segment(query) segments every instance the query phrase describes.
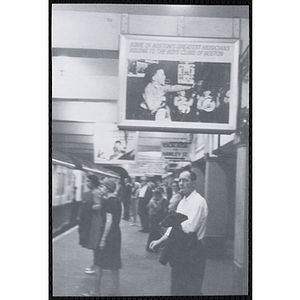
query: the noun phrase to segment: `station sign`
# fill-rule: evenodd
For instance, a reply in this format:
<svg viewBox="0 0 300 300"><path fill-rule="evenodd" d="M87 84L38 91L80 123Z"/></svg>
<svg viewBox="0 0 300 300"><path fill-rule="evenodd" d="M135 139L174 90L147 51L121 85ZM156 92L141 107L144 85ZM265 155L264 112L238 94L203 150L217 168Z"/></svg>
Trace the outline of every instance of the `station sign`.
<svg viewBox="0 0 300 300"><path fill-rule="evenodd" d="M161 142L161 149L162 157L165 159L170 160L188 160L189 158L189 154L190 144L186 142L174 141L165 141Z"/></svg>
<svg viewBox="0 0 300 300"><path fill-rule="evenodd" d="M130 173L134 174L137 176L145 176L164 175L166 172L166 163L163 161L152 161L148 162L144 161L137 161L136 164L130 166Z"/></svg>

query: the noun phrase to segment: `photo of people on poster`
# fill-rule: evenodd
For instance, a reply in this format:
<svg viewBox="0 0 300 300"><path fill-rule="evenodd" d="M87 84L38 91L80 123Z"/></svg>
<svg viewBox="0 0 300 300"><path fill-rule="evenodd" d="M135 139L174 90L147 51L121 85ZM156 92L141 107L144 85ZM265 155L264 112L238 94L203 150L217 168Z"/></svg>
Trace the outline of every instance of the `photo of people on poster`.
<svg viewBox="0 0 300 300"><path fill-rule="evenodd" d="M94 140L94 163L117 163L120 161L129 163L133 163L135 160L136 138L136 132L128 132L118 129L116 125L101 126L101 124L97 124L95 127Z"/></svg>
<svg viewBox="0 0 300 300"><path fill-rule="evenodd" d="M180 122L223 123L228 123L229 119L230 93L230 77L231 63L225 63L197 62L173 61L163 61L140 60L128 59L127 88L126 119L133 120L147 120L169 122L173 121Z"/></svg>

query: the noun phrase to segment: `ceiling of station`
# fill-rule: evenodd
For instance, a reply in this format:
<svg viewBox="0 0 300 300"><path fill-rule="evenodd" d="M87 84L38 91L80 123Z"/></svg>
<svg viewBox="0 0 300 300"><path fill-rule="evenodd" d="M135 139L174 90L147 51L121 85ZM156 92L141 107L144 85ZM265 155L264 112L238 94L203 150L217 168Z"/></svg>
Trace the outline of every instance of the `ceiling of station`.
<svg viewBox="0 0 300 300"><path fill-rule="evenodd" d="M51 140L52 148L63 152L69 155L76 156L92 162L94 161L94 134L96 124L102 123L104 127L108 124L117 124L117 105L118 91L117 87L118 77L118 52L113 48L109 50L83 49L81 40L79 45L74 45L70 48L57 45L52 51L52 79L53 83L52 88L51 115ZM115 14L124 13L140 15L175 16L226 18L249 18L248 7L240 6L233 7L225 6L213 6L165 5L137 5L71 4L52 4L52 15L57 11L113 13ZM162 140L171 140L186 141L191 139L190 135L182 133L142 132L139 135L137 150L144 153L144 158L149 153L159 152ZM153 159L154 155L148 158Z"/></svg>
<svg viewBox="0 0 300 300"><path fill-rule="evenodd" d="M203 17L226 18L249 18L249 11L248 6L238 5L239 6L221 5L214 6L210 5L160 5L154 4L150 5L134 4L73 4L53 4L52 6L53 10L62 11L72 11L91 12L114 13L124 13L140 15L155 15L178 16Z"/></svg>

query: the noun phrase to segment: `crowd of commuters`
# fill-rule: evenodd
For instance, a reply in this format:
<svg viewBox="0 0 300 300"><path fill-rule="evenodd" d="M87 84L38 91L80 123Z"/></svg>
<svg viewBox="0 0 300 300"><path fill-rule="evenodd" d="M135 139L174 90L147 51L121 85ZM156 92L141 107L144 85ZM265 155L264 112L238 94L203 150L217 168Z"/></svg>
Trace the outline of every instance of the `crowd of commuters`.
<svg viewBox="0 0 300 300"><path fill-rule="evenodd" d="M170 188L167 183L160 180L155 182L144 176L133 181L128 177L117 183L111 179L105 178L101 181L94 175L87 176L87 186L89 190L83 197L79 228L79 244L83 247L93 250L94 258L93 265L84 271L88 274L95 274L95 282L93 291L84 295L89 296L99 296L101 288L102 269L108 269L112 271L113 287L111 295L119 296L119 270L122 266L121 257L121 233L119 224L121 219L128 221L130 225L142 227L138 230L149 235L145 247L148 252L158 253L160 247L162 252L159 262L165 265L169 262L171 269L171 295L201 295L201 289L204 276L205 262L205 253L202 241L205 233L208 210L205 199L195 191L197 177L193 171L183 171L178 178L173 181Z"/></svg>

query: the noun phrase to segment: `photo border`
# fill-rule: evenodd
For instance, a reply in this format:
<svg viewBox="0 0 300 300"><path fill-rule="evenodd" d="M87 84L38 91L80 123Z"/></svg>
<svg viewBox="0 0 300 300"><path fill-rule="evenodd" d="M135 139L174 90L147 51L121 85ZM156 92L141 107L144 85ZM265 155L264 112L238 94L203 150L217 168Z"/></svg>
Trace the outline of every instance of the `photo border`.
<svg viewBox="0 0 300 300"><path fill-rule="evenodd" d="M239 68L239 55L240 43L239 39L229 38L204 38L182 37L160 36L147 36L122 34L120 38L119 72L120 88L118 106L118 128L126 130L138 130L171 131L180 132L203 133L215 133L230 134L236 131L237 127L237 118L239 98L238 76ZM127 88L128 55L127 51L128 45L131 41L151 42L198 43L215 43L227 45L229 44L233 45L233 56L231 61L220 61L220 63L231 63L230 88L231 92L230 101L229 122L225 124L221 123L182 122L175 121L165 122L130 119L126 118L127 98L126 100ZM157 60L166 60L165 56L161 55L162 56L157 55ZM177 60L173 59L169 60L172 61L182 61L182 56L178 56ZM218 63L218 61L205 61L206 62ZM195 61L188 57L187 57L187 61ZM147 59L147 55L145 54L144 58ZM199 59L195 62L202 62Z"/></svg>

